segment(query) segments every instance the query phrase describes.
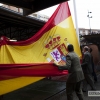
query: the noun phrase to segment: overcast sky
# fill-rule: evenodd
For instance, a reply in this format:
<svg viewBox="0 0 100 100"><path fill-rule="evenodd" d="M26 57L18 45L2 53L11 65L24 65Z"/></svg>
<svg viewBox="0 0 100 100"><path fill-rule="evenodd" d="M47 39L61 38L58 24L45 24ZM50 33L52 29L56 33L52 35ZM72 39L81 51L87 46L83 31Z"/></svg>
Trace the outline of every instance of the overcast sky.
<svg viewBox="0 0 100 100"><path fill-rule="evenodd" d="M77 17L78 27L81 28L90 28L91 25L92 30L93 29L100 29L100 0L75 0L76 2ZM46 15L51 16L56 9L58 5L51 7L47 9L40 11L39 13ZM68 2L69 4L70 9L74 24L75 26L75 23L74 18L75 20L74 15L73 0L71 0ZM90 27L89 25L89 20L87 16L88 15L88 11L93 12L89 15L93 17L91 19L90 17Z"/></svg>

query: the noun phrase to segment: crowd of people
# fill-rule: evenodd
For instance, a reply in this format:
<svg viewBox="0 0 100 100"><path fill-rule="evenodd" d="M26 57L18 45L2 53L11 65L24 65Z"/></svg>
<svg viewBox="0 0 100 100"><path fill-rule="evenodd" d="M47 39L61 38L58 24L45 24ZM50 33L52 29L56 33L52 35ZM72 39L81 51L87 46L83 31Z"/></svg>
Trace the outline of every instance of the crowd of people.
<svg viewBox="0 0 100 100"><path fill-rule="evenodd" d="M91 88L91 90L94 90L95 92L96 88L94 84L94 81L97 81L97 77L95 72L94 69L93 57L91 53L92 51L92 49L87 46L84 46L83 51L82 50L83 55L82 64L80 63L80 59L76 53L74 52L74 48L72 44L69 44L68 47L68 52L69 52L66 56L66 65L60 66L62 65L57 65L54 63L55 66L58 67L59 70L67 70L69 71L68 78L66 82L66 88L67 100L73 100L74 96L73 98L73 92L76 92L77 97L78 95L79 100L84 100L84 97L83 92L84 92L88 91L87 86L89 84Z"/></svg>

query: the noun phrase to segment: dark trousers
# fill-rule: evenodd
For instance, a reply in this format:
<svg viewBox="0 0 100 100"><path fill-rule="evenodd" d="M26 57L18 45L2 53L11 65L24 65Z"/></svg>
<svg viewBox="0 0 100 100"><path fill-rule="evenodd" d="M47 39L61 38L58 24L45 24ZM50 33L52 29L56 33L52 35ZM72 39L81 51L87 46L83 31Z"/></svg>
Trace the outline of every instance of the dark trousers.
<svg viewBox="0 0 100 100"><path fill-rule="evenodd" d="M74 100L73 97L74 99L73 94L75 91L77 96L78 96L79 100L83 100L83 96L82 87L82 81L74 83L66 83L66 88L67 100Z"/></svg>
<svg viewBox="0 0 100 100"><path fill-rule="evenodd" d="M96 90L93 79L93 76L90 74L84 74L85 80L84 78L83 85L83 90L86 91L87 91L87 86L89 84L91 88L92 90ZM87 84L87 83L88 83L88 84Z"/></svg>
<svg viewBox="0 0 100 100"><path fill-rule="evenodd" d="M97 76L95 72L92 73L94 80L95 81L97 82Z"/></svg>

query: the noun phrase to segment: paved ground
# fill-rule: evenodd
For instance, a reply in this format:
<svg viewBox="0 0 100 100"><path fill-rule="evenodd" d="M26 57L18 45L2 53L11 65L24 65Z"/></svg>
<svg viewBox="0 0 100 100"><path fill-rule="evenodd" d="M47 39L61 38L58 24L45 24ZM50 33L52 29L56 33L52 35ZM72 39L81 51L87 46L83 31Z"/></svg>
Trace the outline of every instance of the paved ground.
<svg viewBox="0 0 100 100"><path fill-rule="evenodd" d="M67 100L66 96L65 87L66 89L65 84L66 77L53 77L52 80L48 80L47 78L35 83L30 85L23 88L7 94L3 96L4 97L0 99L1 100ZM88 93L86 92L84 92L84 100L100 100L100 97L88 97ZM98 76L98 81L99 82L95 83L97 90L99 90L100 92L100 73ZM74 93L74 100L78 100L78 99ZM90 87L87 88L90 89Z"/></svg>
<svg viewBox="0 0 100 100"><path fill-rule="evenodd" d="M66 93L65 89L64 91L63 91L56 95L46 100L67 100ZM100 97L89 97L88 95L88 91L87 92L83 92L84 96L84 100L100 100ZM98 75L98 82L95 83L95 84L97 91L100 91L100 75ZM75 93L74 94L74 100L78 100L78 99ZM91 89L88 85L88 90L91 90Z"/></svg>

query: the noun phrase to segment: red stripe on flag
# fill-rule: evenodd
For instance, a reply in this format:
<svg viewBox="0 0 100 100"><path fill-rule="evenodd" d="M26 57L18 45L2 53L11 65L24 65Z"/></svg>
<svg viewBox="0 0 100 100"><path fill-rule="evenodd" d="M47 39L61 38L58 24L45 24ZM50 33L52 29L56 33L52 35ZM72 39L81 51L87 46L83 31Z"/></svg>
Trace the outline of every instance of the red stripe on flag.
<svg viewBox="0 0 100 100"><path fill-rule="evenodd" d="M24 76L45 76L43 77L48 76L52 76L67 75L68 73L68 71L66 70L58 70L58 68L51 63L39 63L41 64L37 63L39 64L0 64L0 80L2 80L11 78L15 77L13 78L17 77Z"/></svg>

